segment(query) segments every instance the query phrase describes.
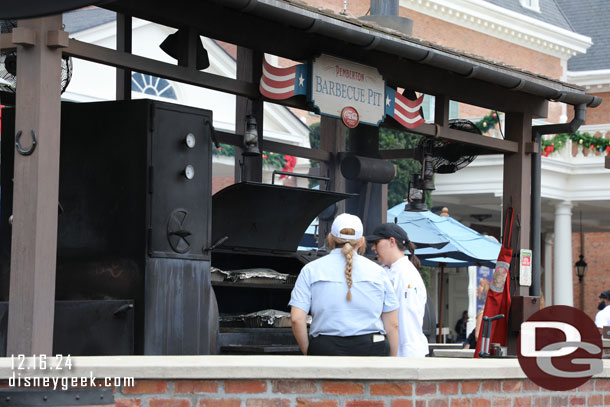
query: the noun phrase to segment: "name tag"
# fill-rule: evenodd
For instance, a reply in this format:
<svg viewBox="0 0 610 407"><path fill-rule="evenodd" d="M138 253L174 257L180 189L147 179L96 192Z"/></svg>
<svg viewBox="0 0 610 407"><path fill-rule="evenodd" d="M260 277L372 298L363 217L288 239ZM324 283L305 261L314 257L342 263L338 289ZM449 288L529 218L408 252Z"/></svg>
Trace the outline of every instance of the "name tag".
<svg viewBox="0 0 610 407"><path fill-rule="evenodd" d="M385 336L380 334L373 334L373 341L374 343L379 342L385 341Z"/></svg>

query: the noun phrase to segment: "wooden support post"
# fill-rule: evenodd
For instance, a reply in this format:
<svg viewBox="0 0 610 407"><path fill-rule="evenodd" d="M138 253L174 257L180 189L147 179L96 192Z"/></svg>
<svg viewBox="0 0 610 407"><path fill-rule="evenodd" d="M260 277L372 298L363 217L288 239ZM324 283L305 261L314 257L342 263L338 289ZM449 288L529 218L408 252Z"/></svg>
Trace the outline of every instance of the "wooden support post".
<svg viewBox="0 0 610 407"><path fill-rule="evenodd" d="M237 96L236 99L236 119L235 130L236 134L244 134L246 126L246 120L247 116L252 115L256 119L258 135L259 150L262 154L263 148L263 99L253 99ZM237 72L236 79L251 82L258 82L262 74L262 69L263 53L242 47L237 47ZM242 156L242 148L235 148L235 182L246 181L262 181L262 156Z"/></svg>
<svg viewBox="0 0 610 407"><path fill-rule="evenodd" d="M435 112L434 123L439 126L444 127L448 125L449 117L449 100L446 96L442 95L435 95Z"/></svg>
<svg viewBox="0 0 610 407"><path fill-rule="evenodd" d="M606 169L610 169L610 156L606 156L605 159L605 167Z"/></svg>
<svg viewBox="0 0 610 407"><path fill-rule="evenodd" d="M132 17L121 13L117 13L117 27L116 49L121 52L132 53ZM131 100L131 70L116 68L116 100Z"/></svg>
<svg viewBox="0 0 610 407"><path fill-rule="evenodd" d="M31 46L26 45L16 47L19 63L17 67L16 132L21 131L20 143L23 149L33 149L32 155L24 155L15 150L12 239L7 354L52 354L55 295L59 169L60 118L61 48L49 48L46 44L47 32L61 29L62 23L61 15L43 18L20 20L18 27L33 30L36 35L36 43ZM33 132L37 138L37 145L33 147ZM12 137L5 133L3 137Z"/></svg>
<svg viewBox="0 0 610 407"><path fill-rule="evenodd" d="M322 163L320 175L330 177L330 183L329 190L336 192L345 192L345 179L342 175L340 169L340 162L338 158L338 152L345 152L347 129L339 119L326 116L321 116L320 131L320 149L331 153L330 160L326 163ZM330 231L332 220L324 221L320 219L319 224L318 237L319 235L318 247L323 247L325 238ZM345 210L345 204L343 200L338 203L338 213L343 213Z"/></svg>
<svg viewBox="0 0 610 407"><path fill-rule="evenodd" d="M346 202L346 212L359 216L362 220L365 233L370 233L377 226L381 223L384 217L382 213L382 184L351 180L346 181L346 188L347 192L360 194L358 198L348 199ZM379 128L373 126L360 124L358 127L349 130L349 146L348 151L362 156L379 158Z"/></svg>
<svg viewBox="0 0 610 407"><path fill-rule="evenodd" d="M506 113L506 139L517 142L519 147L518 152L504 155L503 188L503 216L505 216L506 209L511 206L514 208L514 220L511 240L510 244L513 249L513 257L511 262L510 271L511 276L510 287L512 297L529 295L529 287L519 285L519 255L520 249L530 249L531 183L531 154L526 152L528 144L531 140L531 128L532 116L528 113ZM509 330L508 346L510 355L516 353L516 333ZM510 326L521 326L519 321L512 321ZM515 314L515 318L520 317Z"/></svg>

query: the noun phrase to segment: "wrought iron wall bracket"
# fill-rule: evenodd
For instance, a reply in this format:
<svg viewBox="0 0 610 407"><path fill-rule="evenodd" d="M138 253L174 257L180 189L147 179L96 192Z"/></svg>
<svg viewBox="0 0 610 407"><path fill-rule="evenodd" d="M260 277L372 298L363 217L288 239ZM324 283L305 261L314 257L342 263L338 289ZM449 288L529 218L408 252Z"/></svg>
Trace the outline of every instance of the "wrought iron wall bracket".
<svg viewBox="0 0 610 407"><path fill-rule="evenodd" d="M15 137L15 142L16 148L19 153L20 154L24 156L28 156L32 154L34 151L36 147L37 143L37 138L36 134L34 130L31 130L32 143L30 147L28 149L24 149L21 145L20 140L22 134L22 130L18 131Z"/></svg>

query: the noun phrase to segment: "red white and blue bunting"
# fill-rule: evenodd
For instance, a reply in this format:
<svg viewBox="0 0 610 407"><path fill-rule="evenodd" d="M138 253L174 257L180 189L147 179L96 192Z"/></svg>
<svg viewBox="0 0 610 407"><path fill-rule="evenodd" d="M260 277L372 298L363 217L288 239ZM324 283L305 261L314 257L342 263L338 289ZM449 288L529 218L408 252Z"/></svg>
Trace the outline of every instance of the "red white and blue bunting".
<svg viewBox="0 0 610 407"><path fill-rule="evenodd" d="M307 65L301 64L286 68L278 68L271 65L263 58L263 72L259 87L261 94L270 99L278 100L290 98L295 95L307 95Z"/></svg>
<svg viewBox="0 0 610 407"><path fill-rule="evenodd" d="M424 96L423 94L415 100L410 100L385 84L384 79L375 68L327 55L321 55L307 64L300 64L284 68L275 67L263 59L262 75L259 87L260 93L268 99L277 100L287 99L296 95L306 95L313 108L321 114L333 117L342 118L348 127L355 127L360 122L371 125L379 125L386 116L391 116L404 127L412 129L424 123L424 119L420 112ZM346 123L346 111L350 121Z"/></svg>

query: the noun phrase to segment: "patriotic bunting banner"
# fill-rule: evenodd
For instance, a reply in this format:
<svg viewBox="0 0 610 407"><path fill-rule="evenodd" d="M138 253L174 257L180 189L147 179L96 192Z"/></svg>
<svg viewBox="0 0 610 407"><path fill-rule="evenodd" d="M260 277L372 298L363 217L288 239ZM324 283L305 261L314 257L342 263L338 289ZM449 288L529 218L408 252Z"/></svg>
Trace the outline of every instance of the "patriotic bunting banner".
<svg viewBox="0 0 610 407"><path fill-rule="evenodd" d="M424 123L424 119L419 112L424 98L423 94L415 100L410 100L385 84L383 77L376 68L328 55L320 55L307 64L300 64L284 68L274 67L264 58L259 89L261 94L268 99L278 100L287 99L296 95L306 95L308 102L318 113L332 117L342 118L347 127L355 127L360 123L378 126L387 115L391 116L403 126L412 129Z"/></svg>
<svg viewBox="0 0 610 407"><path fill-rule="evenodd" d="M295 95L306 95L308 86L307 75L307 65L301 64L286 68L278 68L271 65L263 58L263 72L259 87L261 94L268 98L277 100L290 98Z"/></svg>
<svg viewBox="0 0 610 407"><path fill-rule="evenodd" d="M420 97L413 101L406 98L398 93L393 89L387 86L386 87L385 113L393 118L406 128L412 129L424 123L424 119L420 114L420 108L422 104L424 95L422 94Z"/></svg>

